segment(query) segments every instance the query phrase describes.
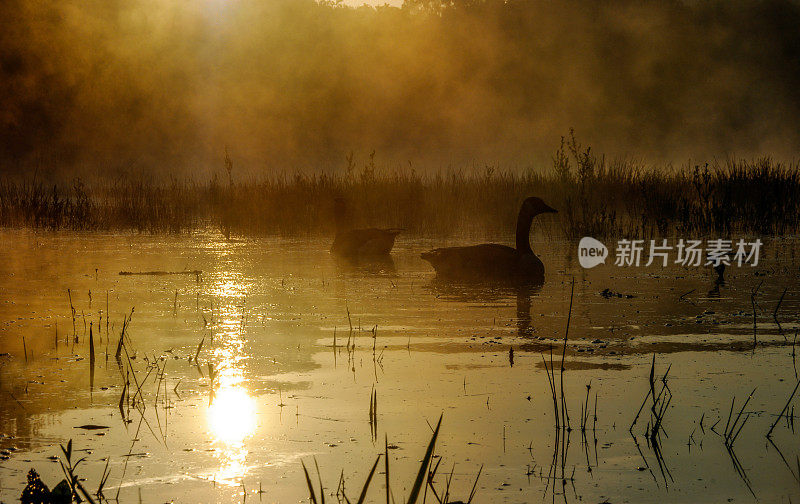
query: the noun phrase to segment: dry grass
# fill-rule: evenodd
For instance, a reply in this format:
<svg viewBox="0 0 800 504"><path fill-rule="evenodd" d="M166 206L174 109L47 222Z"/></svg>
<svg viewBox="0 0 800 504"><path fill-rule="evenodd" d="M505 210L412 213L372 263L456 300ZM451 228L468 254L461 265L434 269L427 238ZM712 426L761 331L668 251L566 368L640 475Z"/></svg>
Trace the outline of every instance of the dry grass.
<svg viewBox="0 0 800 504"><path fill-rule="evenodd" d="M520 201L528 195L538 195L560 211L553 221L545 217L535 223L567 237L592 236L668 236L674 234L716 234L747 233L773 235L793 233L800 227L800 174L796 163L782 163L769 158L753 160L735 159L680 168L647 166L631 160L608 161L582 146L570 134L553 157L553 166L550 170L511 172L489 166L422 175L412 170L382 170L371 163L359 169L351 165L342 174L275 175L256 180L238 181L234 175L222 182L216 176L207 181L175 180L162 184L141 180L82 182L50 186L40 182L0 180L0 226L57 229L180 233L213 228L227 235L269 235L292 236L327 234L333 230L332 199L341 195L350 201L357 225L400 226L413 236L503 236L511 233Z"/></svg>

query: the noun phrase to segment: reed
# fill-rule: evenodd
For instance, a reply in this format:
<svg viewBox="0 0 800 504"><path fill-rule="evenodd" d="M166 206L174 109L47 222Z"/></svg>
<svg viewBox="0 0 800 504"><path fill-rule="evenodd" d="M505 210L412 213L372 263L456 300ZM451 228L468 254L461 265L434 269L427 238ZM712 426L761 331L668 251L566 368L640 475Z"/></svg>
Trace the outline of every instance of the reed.
<svg viewBox="0 0 800 504"><path fill-rule="evenodd" d="M198 364L199 366L199 356L203 346L204 342L204 337L202 337L197 347L196 352L193 358L194 362Z"/></svg>
<svg viewBox="0 0 800 504"><path fill-rule="evenodd" d="M83 498L91 504L96 502L85 488L76 472L77 467L86 459L82 458L73 461L72 440L70 439L65 448L62 444L61 448L63 455L63 461L60 457L59 462L71 491L72 496L75 502L80 502ZM98 491L101 492L107 478L105 471Z"/></svg>
<svg viewBox="0 0 800 504"><path fill-rule="evenodd" d="M71 311L73 330L73 337L77 339L76 322L76 311L73 304L71 294L71 290L67 288L69 302Z"/></svg>
<svg viewBox="0 0 800 504"><path fill-rule="evenodd" d="M766 435L767 438L770 438L775 427L786 412L794 397L800 387L800 381L798 381L788 399L785 405L782 409L773 423L770 428ZM792 413L792 418L794 416Z"/></svg>
<svg viewBox="0 0 800 504"><path fill-rule="evenodd" d="M735 404L735 397L732 398L731 406L724 432L724 440L726 447L730 450L732 450L734 444L744 426L747 422L751 413L747 413L742 421L743 412L755 392L755 388L744 401L735 418L732 416Z"/></svg>
<svg viewBox="0 0 800 504"><path fill-rule="evenodd" d="M430 473L429 468L433 457L435 445L440 429L443 416L440 416L432 435L409 493L407 504L414 504L419 500L420 492L430 486L435 470ZM368 475L359 495L357 502L361 504L365 502L368 489L382 454L385 459L385 470L386 484L385 493L386 502L396 502L391 493L388 448L388 436L385 440L384 453L378 455ZM318 490L313 482L305 462L301 461L309 494L309 499L312 504L325 504L325 493L318 464L314 458L315 467L317 472ZM350 502L344 491L344 477L342 473L336 494L340 495L345 502ZM474 496L477 483L477 478L470 495L470 503Z"/></svg>
<svg viewBox="0 0 800 504"><path fill-rule="evenodd" d="M649 417L643 433L648 445L652 450L665 484L668 484L667 478L672 481L672 476L666 464L661 447L661 436L664 431L663 425L665 416L673 397L672 392L668 384L668 378L671 368L671 364L661 377L657 377L655 363L657 355L653 354L648 380L648 390L629 428L629 432L641 457L646 460L639 446L634 429L645 407L650 400ZM660 382L660 386L656 384Z"/></svg>
<svg viewBox="0 0 800 504"><path fill-rule="evenodd" d="M377 440L377 423L378 425L377 416L377 392L373 386L370 397L369 417L370 429L373 442Z"/></svg>
<svg viewBox="0 0 800 504"><path fill-rule="evenodd" d="M751 294L750 296L753 315L753 346L754 351L757 345L757 315L756 306L757 308L756 298L757 294L763 283L763 279L758 285L751 290Z"/></svg>
<svg viewBox="0 0 800 504"><path fill-rule="evenodd" d="M547 202L559 210L559 214L542 221L543 230L570 238L582 236L662 236L670 234L788 234L800 230L800 164L766 158L746 160L733 158L701 165L688 164L680 168L647 164L629 159L609 160L579 143L571 132L556 151L552 166L513 170L492 166L483 171L467 167L423 174L390 166L367 165L364 177L342 172L272 174L220 184L217 176L205 181L172 178L167 184L142 179L89 181L67 189L54 185L55 198L42 183L0 178L0 226L76 230L105 230L156 233L179 233L215 229L227 237L258 235L299 236L331 234L334 228L332 202L335 197L345 197L353 204L354 226L387 223L404 228L407 236L497 236L511 233L520 200L529 195L547 195Z"/></svg>
<svg viewBox="0 0 800 504"><path fill-rule="evenodd" d="M736 473L746 486L751 494L755 497L756 496L747 473L744 467L736 454L734 447L735 442L750 417L751 413L745 414L742 421L745 408L755 393L755 389L753 389L744 402L734 418L733 415L736 400L735 395L732 399L731 406L724 430L723 437L724 444L733 466ZM766 439L771 440L768 435Z"/></svg>
<svg viewBox="0 0 800 504"><path fill-rule="evenodd" d="M95 356L94 341L92 325L90 322L89 336L89 340L90 372L90 387L92 390L94 386L95 364Z"/></svg>

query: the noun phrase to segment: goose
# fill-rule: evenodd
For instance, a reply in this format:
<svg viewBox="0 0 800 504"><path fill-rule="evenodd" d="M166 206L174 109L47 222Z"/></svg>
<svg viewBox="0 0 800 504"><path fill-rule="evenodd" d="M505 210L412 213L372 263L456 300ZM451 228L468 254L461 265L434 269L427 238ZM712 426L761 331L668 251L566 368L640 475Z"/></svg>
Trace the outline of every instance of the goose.
<svg viewBox="0 0 800 504"><path fill-rule="evenodd" d="M346 201L342 198L336 198L334 202L334 213L336 229L336 234L330 252L341 257L354 258L369 256L381 256L388 255L393 247L396 236L403 230L398 228L381 229L377 228L355 229L349 229L348 225Z"/></svg>
<svg viewBox="0 0 800 504"><path fill-rule="evenodd" d="M422 259L428 261L436 271L438 277L454 280L489 281L513 281L535 283L544 281L544 265L531 249L529 241L530 229L533 218L541 213L557 213L557 211L546 204L538 197L529 197L522 203L517 221L516 234L516 248L497 244L483 244L471 246L439 248L421 254Z"/></svg>

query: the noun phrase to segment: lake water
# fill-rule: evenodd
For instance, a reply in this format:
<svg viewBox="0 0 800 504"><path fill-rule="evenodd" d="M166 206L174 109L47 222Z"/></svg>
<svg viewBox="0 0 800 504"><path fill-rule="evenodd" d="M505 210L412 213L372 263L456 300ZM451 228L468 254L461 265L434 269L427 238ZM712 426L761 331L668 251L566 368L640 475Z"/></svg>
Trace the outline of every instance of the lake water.
<svg viewBox="0 0 800 504"><path fill-rule="evenodd" d="M301 460L317 482L316 459L327 498L335 502L341 477L348 497L354 503L377 455L389 444L391 494L399 501L407 497L437 419L444 417L436 446L436 489L442 493L451 474L450 501L466 500L481 466L474 502L751 502L797 502L800 497L800 436L794 429L796 395L768 441L765 436L797 384L795 344L800 291L796 240L768 241L758 267L729 268L725 285L715 286L710 268L622 268L608 265L585 271L577 263L573 243L534 240L533 247L548 268L543 286L526 290L441 284L418 253L442 243L400 237L390 261L357 265L338 262L327 252L327 240L244 239L229 241L213 233L174 237L1 230L0 247L0 502L17 502L30 467L52 488L63 476L56 458L69 438L82 461L77 470L88 490L96 490L107 461L110 472L103 494L127 502L303 502L309 497ZM553 400L543 359L555 361L557 387L573 277L574 291L563 379L572 432L555 429ZM653 354L657 393L665 371L672 399L664 408L658 445L653 447L646 435L650 402L628 431L648 393ZM383 459L369 489L370 503L386 499ZM744 425L731 446L725 446L725 430L755 388L735 428ZM123 275L119 272L181 271L201 270L203 274ZM131 316L119 362L115 356L125 316ZM579 428L589 386L586 430ZM94 343L95 363L91 373L89 333ZM370 405L374 390L377 407L373 422Z"/></svg>

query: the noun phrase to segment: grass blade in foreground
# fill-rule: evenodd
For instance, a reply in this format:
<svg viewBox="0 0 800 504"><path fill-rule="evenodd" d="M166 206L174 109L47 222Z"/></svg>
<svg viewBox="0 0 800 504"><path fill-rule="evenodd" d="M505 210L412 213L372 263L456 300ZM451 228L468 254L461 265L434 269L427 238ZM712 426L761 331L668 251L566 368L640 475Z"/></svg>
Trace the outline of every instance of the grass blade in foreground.
<svg viewBox="0 0 800 504"><path fill-rule="evenodd" d="M430 461L432 458L435 444L438 434L442 419L442 414L440 417L431 439L428 446L417 476L408 499L408 504L415 504L418 498L420 490L424 481Z"/></svg>
<svg viewBox="0 0 800 504"><path fill-rule="evenodd" d="M310 493L310 499L313 504L317 504L317 500L315 494L312 482L311 483L310 477L304 462L301 461L304 471L308 488Z"/></svg>
<svg viewBox="0 0 800 504"><path fill-rule="evenodd" d="M365 502L367 491L380 459L380 454L379 454L365 482L358 500L356 504L362 504Z"/></svg>

